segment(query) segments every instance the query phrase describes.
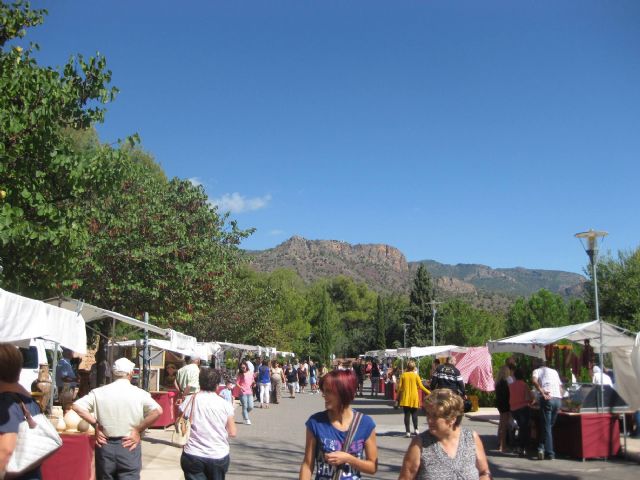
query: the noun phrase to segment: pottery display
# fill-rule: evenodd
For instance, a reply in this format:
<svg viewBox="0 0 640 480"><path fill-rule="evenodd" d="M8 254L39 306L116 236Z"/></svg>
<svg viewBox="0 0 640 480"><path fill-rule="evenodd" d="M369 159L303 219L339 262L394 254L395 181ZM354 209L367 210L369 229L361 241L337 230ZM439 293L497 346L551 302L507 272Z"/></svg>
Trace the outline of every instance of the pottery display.
<svg viewBox="0 0 640 480"><path fill-rule="evenodd" d="M61 415L60 417L56 417L57 419L56 430L59 432L63 432L67 429L66 424Z"/></svg>
<svg viewBox="0 0 640 480"><path fill-rule="evenodd" d="M82 420L80 416L73 410L69 410L64 416L64 421L66 425L66 430L71 431L78 431L78 425Z"/></svg>
<svg viewBox="0 0 640 480"><path fill-rule="evenodd" d="M61 418L64 416L63 410L61 406L53 406L51 409L51 415L54 416Z"/></svg>
<svg viewBox="0 0 640 480"><path fill-rule="evenodd" d="M80 432L88 432L88 431L91 426L86 420L82 419L78 424L77 426L77 430Z"/></svg>

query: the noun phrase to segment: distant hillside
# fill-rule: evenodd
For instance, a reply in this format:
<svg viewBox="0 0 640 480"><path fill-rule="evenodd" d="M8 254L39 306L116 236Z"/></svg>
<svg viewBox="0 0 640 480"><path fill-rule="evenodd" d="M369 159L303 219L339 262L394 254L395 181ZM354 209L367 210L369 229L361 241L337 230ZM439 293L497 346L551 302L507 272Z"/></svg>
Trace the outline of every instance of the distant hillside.
<svg viewBox="0 0 640 480"><path fill-rule="evenodd" d="M391 246L380 244L352 244L333 240L308 240L298 236L294 236L276 247L268 250L246 252L251 258L251 265L258 271L269 272L279 268L293 269L308 283L320 278L343 275L365 283L378 292L408 293L413 276L419 265L423 263L435 281L438 291L443 298L458 296L469 299L473 304L495 310L505 310L516 296L527 296L543 288L566 297L581 295L585 278L578 274L560 271L526 269L521 267L493 269L485 265L471 264L448 265L431 260L408 262L402 252Z"/></svg>

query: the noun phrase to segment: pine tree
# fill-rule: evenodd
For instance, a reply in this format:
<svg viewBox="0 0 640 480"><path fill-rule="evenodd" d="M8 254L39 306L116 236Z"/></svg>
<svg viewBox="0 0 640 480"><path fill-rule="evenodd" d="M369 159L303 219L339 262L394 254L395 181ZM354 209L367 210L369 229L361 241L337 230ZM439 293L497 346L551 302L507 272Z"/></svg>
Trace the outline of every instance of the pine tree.
<svg viewBox="0 0 640 480"><path fill-rule="evenodd" d="M321 304L320 309L316 317L314 337L316 344L317 352L323 364L328 365L335 346L338 323L338 318L336 310L332 302L326 289L322 292Z"/></svg>
<svg viewBox="0 0 640 480"><path fill-rule="evenodd" d="M410 303L406 315L406 320L411 326L409 338L412 346L425 346L431 344L431 328L432 316L430 303L433 298L433 289L430 275L422 263L416 273L410 295Z"/></svg>
<svg viewBox="0 0 640 480"><path fill-rule="evenodd" d="M381 296L378 294L376 306L376 311L374 319L375 330L374 334L375 344L375 349L386 349L386 332L387 328L386 323L386 313L384 303Z"/></svg>

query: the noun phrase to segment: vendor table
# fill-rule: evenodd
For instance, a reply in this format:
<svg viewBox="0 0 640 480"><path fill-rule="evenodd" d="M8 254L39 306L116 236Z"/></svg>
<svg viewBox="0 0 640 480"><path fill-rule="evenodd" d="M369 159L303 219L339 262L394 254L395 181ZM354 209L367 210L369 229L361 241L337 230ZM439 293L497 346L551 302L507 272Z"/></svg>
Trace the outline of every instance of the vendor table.
<svg viewBox="0 0 640 480"><path fill-rule="evenodd" d="M41 468L43 480L57 480L61 479L70 480L95 480L95 474L94 456L95 446L95 436L82 433L60 433L63 443L62 447L54 454L43 462Z"/></svg>
<svg viewBox="0 0 640 480"><path fill-rule="evenodd" d="M583 459L594 458L605 458L617 455L620 450L620 432L617 414L605 413L581 413L559 412L556 422L553 428L553 437L555 453ZM534 413L535 422L539 422L539 415Z"/></svg>
<svg viewBox="0 0 640 480"><path fill-rule="evenodd" d="M177 397L177 391L173 390L168 391L152 392L151 393L152 398L160 405L163 410L162 414L151 427L153 428L164 428L174 424L177 416L177 407L176 403Z"/></svg>

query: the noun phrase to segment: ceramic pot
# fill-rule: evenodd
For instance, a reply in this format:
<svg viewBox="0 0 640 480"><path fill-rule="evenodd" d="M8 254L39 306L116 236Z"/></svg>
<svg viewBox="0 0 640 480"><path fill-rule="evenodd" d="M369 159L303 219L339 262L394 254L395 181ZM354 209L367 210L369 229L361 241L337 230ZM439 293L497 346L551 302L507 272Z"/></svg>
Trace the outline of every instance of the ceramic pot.
<svg viewBox="0 0 640 480"><path fill-rule="evenodd" d="M59 432L63 432L67 429L66 424L63 418L61 416L56 418L58 418L58 420L56 426L56 430Z"/></svg>
<svg viewBox="0 0 640 480"><path fill-rule="evenodd" d="M61 406L53 406L51 410L51 415L59 418L63 418L64 415L63 410Z"/></svg>
<svg viewBox="0 0 640 480"><path fill-rule="evenodd" d="M66 429L69 430L74 431L78 429L78 425L82 420L80 416L73 410L69 410L64 416L64 421L66 425Z"/></svg>
<svg viewBox="0 0 640 480"><path fill-rule="evenodd" d="M90 425L86 420L82 419L78 424L77 426L77 430L80 432L86 432L89 430L90 426Z"/></svg>

